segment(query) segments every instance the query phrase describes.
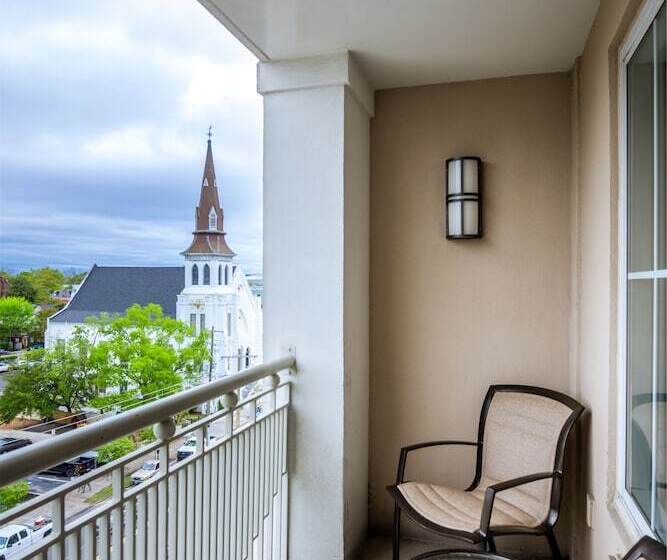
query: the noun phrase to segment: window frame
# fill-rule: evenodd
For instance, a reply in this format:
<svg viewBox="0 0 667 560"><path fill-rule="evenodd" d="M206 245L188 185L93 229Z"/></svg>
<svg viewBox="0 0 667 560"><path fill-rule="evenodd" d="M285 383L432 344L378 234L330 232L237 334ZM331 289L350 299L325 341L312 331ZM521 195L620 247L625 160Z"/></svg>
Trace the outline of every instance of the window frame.
<svg viewBox="0 0 667 560"><path fill-rule="evenodd" d="M651 525L626 487L627 469L627 342L627 304L628 276L632 275L633 279L648 278L648 273L628 273L628 202L627 198L628 147L627 66L629 62L666 0L645 0L619 48L617 72L618 84L618 212L618 261L617 280L618 284L617 301L617 389L616 416L617 420L616 449L616 467L614 507L626 528L633 533L632 537L636 539L643 535L654 535ZM649 278L667 277L659 272L653 272Z"/></svg>

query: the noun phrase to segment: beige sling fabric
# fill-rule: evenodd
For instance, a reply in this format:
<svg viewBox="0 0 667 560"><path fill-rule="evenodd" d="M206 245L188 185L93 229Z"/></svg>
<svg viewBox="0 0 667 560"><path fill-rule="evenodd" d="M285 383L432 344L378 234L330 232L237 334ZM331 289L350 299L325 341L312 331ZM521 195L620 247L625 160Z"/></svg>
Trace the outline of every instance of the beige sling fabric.
<svg viewBox="0 0 667 560"><path fill-rule="evenodd" d="M448 487L418 482L409 482L398 485L398 489L412 507L424 517L441 526L461 531L474 532L479 529L485 490L489 485L536 473L549 472L553 470L558 439L564 424L572 412L570 408L552 399L532 394L500 391L494 395L487 416L485 428L481 480L476 491L468 492ZM552 480L534 482L496 494L490 527L503 525L533 527L540 525L548 514Z"/></svg>
<svg viewBox="0 0 667 560"><path fill-rule="evenodd" d="M481 488L500 482L527 475L553 471L558 439L564 424L572 411L569 407L555 400L537 395L517 392L497 392L493 398L488 414L485 428ZM524 511L529 515L543 521L548 514L551 485L550 479L521 486L501 493L498 497Z"/></svg>
<svg viewBox="0 0 667 560"><path fill-rule="evenodd" d="M479 529L484 496L484 490L469 492L444 486L440 486L416 482L408 482L399 485L398 489L413 508L424 517L441 526L461 531L474 532ZM536 526L542 521L532 517L514 506L496 497L490 526L506 525L532 527Z"/></svg>

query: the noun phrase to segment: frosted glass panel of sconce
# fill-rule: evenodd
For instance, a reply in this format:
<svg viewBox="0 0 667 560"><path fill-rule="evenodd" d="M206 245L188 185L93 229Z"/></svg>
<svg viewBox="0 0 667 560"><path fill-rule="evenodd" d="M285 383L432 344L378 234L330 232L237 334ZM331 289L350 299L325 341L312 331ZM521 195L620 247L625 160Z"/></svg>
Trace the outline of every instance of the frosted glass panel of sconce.
<svg viewBox="0 0 667 560"><path fill-rule="evenodd" d="M461 235L462 224L461 223L461 204L463 203L457 201L449 204L448 217L448 230L450 235Z"/></svg>
<svg viewBox="0 0 667 560"><path fill-rule="evenodd" d="M455 194L460 193L461 185L461 160L455 160L449 162L448 179L448 194Z"/></svg>
<svg viewBox="0 0 667 560"><path fill-rule="evenodd" d="M478 161L474 159L466 159L462 161L457 161L458 164L463 163L463 192L468 193L477 193L479 189L478 184Z"/></svg>
<svg viewBox="0 0 667 560"><path fill-rule="evenodd" d="M464 235L474 235L478 233L478 202L476 201L467 200L463 202L463 212L464 220L463 218Z"/></svg>

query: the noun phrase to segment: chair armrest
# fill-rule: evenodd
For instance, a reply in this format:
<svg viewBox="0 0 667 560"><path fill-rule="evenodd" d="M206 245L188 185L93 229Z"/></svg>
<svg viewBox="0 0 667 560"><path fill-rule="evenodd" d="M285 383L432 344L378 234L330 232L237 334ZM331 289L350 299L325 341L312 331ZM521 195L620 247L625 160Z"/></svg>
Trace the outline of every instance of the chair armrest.
<svg viewBox="0 0 667 560"><path fill-rule="evenodd" d="M524 476L509 480L500 482L486 488L480 523L480 532L483 536L487 536L490 524L495 497L497 493L513 488L541 480L560 477L563 475L559 472L543 472Z"/></svg>
<svg viewBox="0 0 667 560"><path fill-rule="evenodd" d="M424 442L403 447L401 449L397 473L396 484L401 484L403 481L404 474L408 453L415 450L429 447L453 445L458 445L480 447L480 442L473 442L457 440L443 440L441 441L436 441Z"/></svg>

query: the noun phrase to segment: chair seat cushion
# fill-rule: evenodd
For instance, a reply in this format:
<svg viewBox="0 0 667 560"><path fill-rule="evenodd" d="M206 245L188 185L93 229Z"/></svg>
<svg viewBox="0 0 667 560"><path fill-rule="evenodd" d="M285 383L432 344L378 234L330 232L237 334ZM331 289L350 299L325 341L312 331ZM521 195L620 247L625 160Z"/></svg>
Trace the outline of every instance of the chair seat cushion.
<svg viewBox="0 0 667 560"><path fill-rule="evenodd" d="M470 492L446 486L442 486L419 482L405 482L396 487L411 507L422 516L432 522L444 528L473 533L479 530L484 497L484 489L478 489ZM505 526L536 527L543 521L504 501L497 494L494 503L490 527Z"/></svg>

